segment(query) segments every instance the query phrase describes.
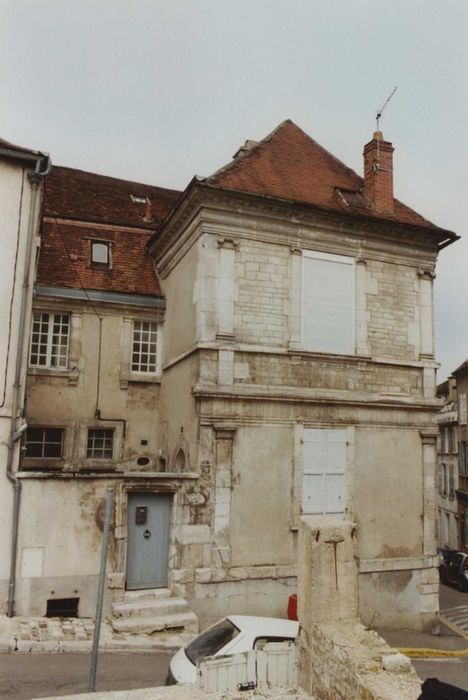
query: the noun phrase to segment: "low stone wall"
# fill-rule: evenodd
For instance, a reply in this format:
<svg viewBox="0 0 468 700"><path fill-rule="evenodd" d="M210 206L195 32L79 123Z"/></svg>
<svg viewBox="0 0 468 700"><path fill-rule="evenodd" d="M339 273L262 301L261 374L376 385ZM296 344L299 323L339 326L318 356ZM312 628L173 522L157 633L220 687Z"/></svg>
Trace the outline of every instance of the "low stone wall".
<svg viewBox="0 0 468 700"><path fill-rule="evenodd" d="M365 628L358 619L358 556L356 540L356 526L352 523L328 516L304 516L300 518L299 531L298 567L299 577L298 594L300 631L299 644L299 686L319 700L415 700L420 697L421 683L409 659L392 648L375 632Z"/></svg>
<svg viewBox="0 0 468 700"><path fill-rule="evenodd" d="M421 696L421 682L408 658L392 649L375 632L367 630L363 625L357 622L344 622L335 624L323 624L311 625L308 631L301 630L299 645L300 686L318 700L415 700Z"/></svg>

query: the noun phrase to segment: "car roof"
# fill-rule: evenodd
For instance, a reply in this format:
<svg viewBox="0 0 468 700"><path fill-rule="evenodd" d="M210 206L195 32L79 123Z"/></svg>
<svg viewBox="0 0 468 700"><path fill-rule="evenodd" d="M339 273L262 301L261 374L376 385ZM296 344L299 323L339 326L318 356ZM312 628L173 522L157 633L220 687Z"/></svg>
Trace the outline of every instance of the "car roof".
<svg viewBox="0 0 468 700"><path fill-rule="evenodd" d="M240 615L228 615L227 618L243 633L258 637L263 636L296 637L299 630L299 623L296 621L279 618Z"/></svg>

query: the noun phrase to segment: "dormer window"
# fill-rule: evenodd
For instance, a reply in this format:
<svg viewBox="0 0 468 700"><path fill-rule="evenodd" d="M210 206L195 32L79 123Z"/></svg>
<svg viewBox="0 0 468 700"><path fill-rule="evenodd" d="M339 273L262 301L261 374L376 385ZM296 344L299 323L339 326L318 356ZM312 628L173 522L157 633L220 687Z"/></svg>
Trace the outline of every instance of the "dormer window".
<svg viewBox="0 0 468 700"><path fill-rule="evenodd" d="M110 267L110 245L108 242L95 240L90 240L90 261L93 266L95 265L101 267Z"/></svg>
<svg viewBox="0 0 468 700"><path fill-rule="evenodd" d="M130 197L132 202L138 204L145 204L145 206L148 202L148 198L145 196L141 195L137 195L131 194Z"/></svg>

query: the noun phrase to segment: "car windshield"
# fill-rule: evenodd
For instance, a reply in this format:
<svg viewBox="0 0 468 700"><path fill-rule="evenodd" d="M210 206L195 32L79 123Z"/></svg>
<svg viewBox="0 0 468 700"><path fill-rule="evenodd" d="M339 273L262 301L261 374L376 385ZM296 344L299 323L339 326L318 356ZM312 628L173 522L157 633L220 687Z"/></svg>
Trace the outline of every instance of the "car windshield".
<svg viewBox="0 0 468 700"><path fill-rule="evenodd" d="M199 660L207 657L213 655L229 642L236 637L239 632L238 628L231 622L227 619L224 619L208 629L193 640L185 649L186 657L195 665Z"/></svg>

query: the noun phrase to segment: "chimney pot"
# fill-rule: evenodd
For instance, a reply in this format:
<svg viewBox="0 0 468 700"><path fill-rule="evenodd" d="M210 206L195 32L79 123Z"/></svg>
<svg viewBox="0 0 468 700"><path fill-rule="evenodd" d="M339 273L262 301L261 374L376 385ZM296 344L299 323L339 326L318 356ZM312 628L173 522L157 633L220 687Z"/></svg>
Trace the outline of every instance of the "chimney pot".
<svg viewBox="0 0 468 700"><path fill-rule="evenodd" d="M375 131L371 141L364 146L364 191L377 210L383 213L393 213L394 208L393 189L393 153L394 149L392 144L384 139L382 131Z"/></svg>

